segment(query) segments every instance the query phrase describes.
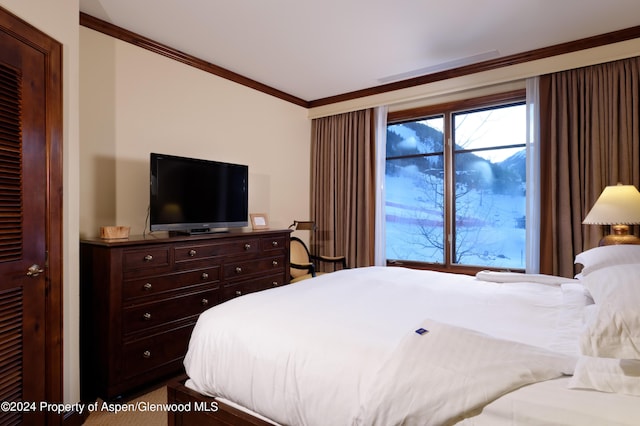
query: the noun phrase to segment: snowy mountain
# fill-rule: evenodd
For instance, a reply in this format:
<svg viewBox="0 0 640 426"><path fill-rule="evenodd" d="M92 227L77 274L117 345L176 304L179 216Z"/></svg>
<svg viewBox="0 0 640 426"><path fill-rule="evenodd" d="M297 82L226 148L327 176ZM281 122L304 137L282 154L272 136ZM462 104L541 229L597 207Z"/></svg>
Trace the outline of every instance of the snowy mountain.
<svg viewBox="0 0 640 426"><path fill-rule="evenodd" d="M523 149L499 163L499 167L509 170L514 173L518 175L523 182L526 180L526 150L524 147Z"/></svg>
<svg viewBox="0 0 640 426"><path fill-rule="evenodd" d="M412 166L424 172L428 169L432 171L436 167L443 167L442 157L444 136L442 132L427 125L419 122L409 122L389 126L387 133L387 159L398 159L403 167ZM526 152L524 148L513 155L500 162L494 163L471 152L456 156L456 171L459 180L463 183L475 186L481 184L480 180L487 180L487 170L490 170L490 183L496 192L510 191L520 186L526 177ZM463 148L459 146L455 146L456 151Z"/></svg>

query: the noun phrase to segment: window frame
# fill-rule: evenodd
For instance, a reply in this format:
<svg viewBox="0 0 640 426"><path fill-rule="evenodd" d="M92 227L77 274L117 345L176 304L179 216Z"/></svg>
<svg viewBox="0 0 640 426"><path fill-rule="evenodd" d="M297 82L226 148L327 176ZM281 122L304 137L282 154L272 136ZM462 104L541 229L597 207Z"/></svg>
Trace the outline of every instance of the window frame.
<svg viewBox="0 0 640 426"><path fill-rule="evenodd" d="M443 116L444 123L444 148L443 157L445 178L444 211L444 260L443 264L395 259L386 259L386 265L391 266L404 266L416 269L421 269L468 274L474 274L482 270L504 270L504 268L484 266L477 266L457 264L452 262L453 252L453 246L455 242L455 216L454 199L455 195L453 186L454 180L454 158L452 124L453 114L466 111L497 107L526 102L526 89L520 89L511 91L456 101L397 111L390 111L387 115L387 126L439 116ZM524 269L509 269L523 273Z"/></svg>

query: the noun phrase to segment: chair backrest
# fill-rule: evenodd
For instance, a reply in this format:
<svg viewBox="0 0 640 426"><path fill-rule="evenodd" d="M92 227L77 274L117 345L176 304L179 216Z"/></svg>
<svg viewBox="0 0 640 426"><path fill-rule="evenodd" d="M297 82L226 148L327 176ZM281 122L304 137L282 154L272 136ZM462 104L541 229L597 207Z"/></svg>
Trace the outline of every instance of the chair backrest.
<svg viewBox="0 0 640 426"><path fill-rule="evenodd" d="M300 264L308 264L310 261L310 255L308 250L306 246L303 241L296 237L291 237L290 242L290 262ZM290 268L290 274L292 278L296 278L300 276L306 275L309 271L302 269Z"/></svg>

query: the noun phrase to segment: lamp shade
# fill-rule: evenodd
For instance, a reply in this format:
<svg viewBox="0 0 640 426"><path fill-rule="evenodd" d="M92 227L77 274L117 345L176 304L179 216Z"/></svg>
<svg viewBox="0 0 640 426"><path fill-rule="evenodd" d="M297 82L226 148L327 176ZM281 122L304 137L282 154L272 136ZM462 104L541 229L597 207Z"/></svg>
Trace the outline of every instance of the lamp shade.
<svg viewBox="0 0 640 426"><path fill-rule="evenodd" d="M583 224L602 225L629 225L640 224L640 193L634 185L623 185L619 184L614 186L607 186L603 191L590 211L583 221Z"/></svg>

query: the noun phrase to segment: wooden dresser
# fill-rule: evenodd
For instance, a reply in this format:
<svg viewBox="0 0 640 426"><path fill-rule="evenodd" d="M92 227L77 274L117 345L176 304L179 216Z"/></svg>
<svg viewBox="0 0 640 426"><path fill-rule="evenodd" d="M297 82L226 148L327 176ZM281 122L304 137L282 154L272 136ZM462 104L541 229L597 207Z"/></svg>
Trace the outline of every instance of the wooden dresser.
<svg viewBox="0 0 640 426"><path fill-rule="evenodd" d="M210 307L241 295L286 284L289 278L289 230L266 230L170 237L165 232L119 240L81 240L80 328L81 362L81 401L93 401L98 397L111 400L161 379L181 373L190 335L199 314Z"/></svg>

